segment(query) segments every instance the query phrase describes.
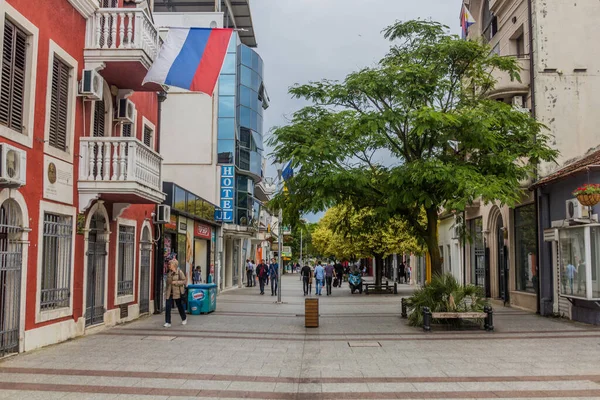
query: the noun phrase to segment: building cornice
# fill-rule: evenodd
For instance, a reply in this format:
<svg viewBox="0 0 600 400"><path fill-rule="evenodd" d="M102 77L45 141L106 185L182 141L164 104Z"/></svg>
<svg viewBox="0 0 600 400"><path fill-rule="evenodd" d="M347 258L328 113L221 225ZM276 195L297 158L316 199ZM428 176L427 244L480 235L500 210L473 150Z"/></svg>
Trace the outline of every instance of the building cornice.
<svg viewBox="0 0 600 400"><path fill-rule="evenodd" d="M68 0L73 7L86 19L92 16L99 7L97 1L91 0Z"/></svg>

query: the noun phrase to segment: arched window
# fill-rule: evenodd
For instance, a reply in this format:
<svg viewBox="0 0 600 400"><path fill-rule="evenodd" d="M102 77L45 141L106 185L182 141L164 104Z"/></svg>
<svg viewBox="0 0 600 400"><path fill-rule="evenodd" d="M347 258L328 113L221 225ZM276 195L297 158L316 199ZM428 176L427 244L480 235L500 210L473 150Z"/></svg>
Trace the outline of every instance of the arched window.
<svg viewBox="0 0 600 400"><path fill-rule="evenodd" d="M482 29L484 39L489 42L494 37L497 32L498 28L497 17L493 13L490 8L489 0L484 0L482 6L482 23L483 31Z"/></svg>

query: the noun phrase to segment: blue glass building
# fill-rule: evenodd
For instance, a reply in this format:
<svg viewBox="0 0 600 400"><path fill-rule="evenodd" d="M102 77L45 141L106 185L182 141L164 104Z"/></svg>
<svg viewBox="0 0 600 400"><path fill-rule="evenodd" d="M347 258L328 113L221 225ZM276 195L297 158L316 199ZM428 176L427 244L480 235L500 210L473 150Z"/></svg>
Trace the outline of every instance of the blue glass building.
<svg viewBox="0 0 600 400"><path fill-rule="evenodd" d="M235 165L235 191L233 209L233 220L227 222L245 226L257 221L260 213L260 203L254 197L255 184L262 180L263 136L263 110L269 106L263 79L263 60L253 49L241 43L236 33L232 38L219 80L218 115L218 163L222 165Z"/></svg>

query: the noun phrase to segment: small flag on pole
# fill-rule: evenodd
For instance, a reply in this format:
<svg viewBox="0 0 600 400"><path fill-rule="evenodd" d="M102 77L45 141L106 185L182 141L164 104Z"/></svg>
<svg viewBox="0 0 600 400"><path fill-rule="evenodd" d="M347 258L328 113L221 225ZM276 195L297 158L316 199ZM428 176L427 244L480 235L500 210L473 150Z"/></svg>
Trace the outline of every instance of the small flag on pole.
<svg viewBox="0 0 600 400"><path fill-rule="evenodd" d="M226 56L228 46L234 29L186 28L170 28L166 41L161 48L157 57L144 79L143 83L150 82L181 88L196 92L202 92L212 96Z"/></svg>
<svg viewBox="0 0 600 400"><path fill-rule="evenodd" d="M461 15L460 19L462 31L462 39L466 39L468 35L468 31L471 25L472 26L476 22L471 14L465 5L463 4L461 11Z"/></svg>
<svg viewBox="0 0 600 400"><path fill-rule="evenodd" d="M282 177L284 181L286 181L293 177L293 169L291 165L292 163L292 161L290 160L283 170L282 173Z"/></svg>

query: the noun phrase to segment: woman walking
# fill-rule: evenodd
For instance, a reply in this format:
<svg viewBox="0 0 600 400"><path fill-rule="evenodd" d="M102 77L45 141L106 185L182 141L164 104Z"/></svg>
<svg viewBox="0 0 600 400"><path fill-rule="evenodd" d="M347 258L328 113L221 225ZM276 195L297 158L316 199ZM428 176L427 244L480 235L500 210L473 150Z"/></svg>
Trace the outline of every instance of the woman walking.
<svg viewBox="0 0 600 400"><path fill-rule="evenodd" d="M182 297L185 292L185 286L187 282L187 279L184 273L178 268L178 261L174 259L170 261L168 265L169 271L167 275L166 299L165 322L164 327L171 327L171 309L175 301L175 303L179 312L183 326L187 324L186 314L183 306Z"/></svg>

